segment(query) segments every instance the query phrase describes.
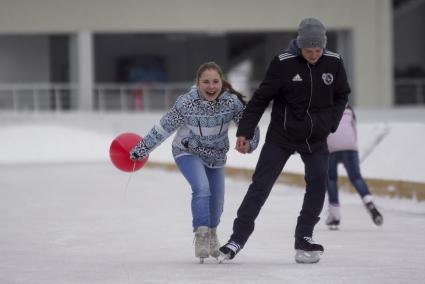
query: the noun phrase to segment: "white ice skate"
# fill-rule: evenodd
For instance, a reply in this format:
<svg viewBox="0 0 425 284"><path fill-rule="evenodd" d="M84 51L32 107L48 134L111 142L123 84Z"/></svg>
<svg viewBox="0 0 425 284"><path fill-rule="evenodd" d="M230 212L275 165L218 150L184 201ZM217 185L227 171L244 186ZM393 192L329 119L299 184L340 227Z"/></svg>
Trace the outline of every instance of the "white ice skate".
<svg viewBox="0 0 425 284"><path fill-rule="evenodd" d="M216 229L218 228L214 228L210 229L210 238L209 251L209 255L217 259L220 255L220 250L219 252L220 244L217 236L217 232Z"/></svg>
<svg viewBox="0 0 425 284"><path fill-rule="evenodd" d="M204 259L209 257L210 241L210 235L209 228L206 226L199 226L195 231L195 256L199 258L200 259L200 263L204 263Z"/></svg>
<svg viewBox="0 0 425 284"><path fill-rule="evenodd" d="M325 223L329 228L331 230L338 230L338 227L340 223L340 209L339 204L329 204L328 211L328 215Z"/></svg>

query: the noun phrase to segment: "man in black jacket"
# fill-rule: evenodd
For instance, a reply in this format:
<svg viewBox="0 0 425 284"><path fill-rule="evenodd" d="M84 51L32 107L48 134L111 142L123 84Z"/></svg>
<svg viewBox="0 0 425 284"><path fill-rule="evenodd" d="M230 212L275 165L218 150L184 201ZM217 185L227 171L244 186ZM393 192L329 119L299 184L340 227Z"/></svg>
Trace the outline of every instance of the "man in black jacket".
<svg viewBox="0 0 425 284"><path fill-rule="evenodd" d="M318 19L308 18L300 22L297 38L291 42L286 52L275 57L271 62L263 81L248 104L238 128L236 148L241 153L249 152L249 139L253 138L254 130L269 103L273 101L271 119L264 144L251 183L244 199L238 210L233 226L233 233L228 243L221 248L220 261L233 258L245 244L254 229L254 223L274 184L291 155L298 151L304 163L306 187L303 204L297 222L295 233L295 260L300 263L317 263L324 250L322 245L315 243L312 238L314 226L320 220L319 216L323 207L326 191L329 152L326 141L328 135L336 130L348 100L350 89L341 57L337 54L326 50L326 29Z"/></svg>

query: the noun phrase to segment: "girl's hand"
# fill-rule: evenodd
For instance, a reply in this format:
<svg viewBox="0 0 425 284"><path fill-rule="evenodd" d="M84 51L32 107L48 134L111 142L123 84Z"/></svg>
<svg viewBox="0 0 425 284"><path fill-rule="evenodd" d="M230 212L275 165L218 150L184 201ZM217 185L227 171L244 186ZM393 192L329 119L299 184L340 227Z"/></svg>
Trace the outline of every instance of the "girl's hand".
<svg viewBox="0 0 425 284"><path fill-rule="evenodd" d="M250 150L250 145L249 140L242 136L238 137L237 138L235 149L239 152L243 154L245 154L249 152Z"/></svg>

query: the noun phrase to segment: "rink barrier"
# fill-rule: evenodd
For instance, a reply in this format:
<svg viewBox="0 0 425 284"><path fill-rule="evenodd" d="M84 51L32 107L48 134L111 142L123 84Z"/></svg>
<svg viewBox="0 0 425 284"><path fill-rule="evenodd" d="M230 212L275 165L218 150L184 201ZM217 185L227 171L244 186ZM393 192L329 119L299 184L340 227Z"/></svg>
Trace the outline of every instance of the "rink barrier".
<svg viewBox="0 0 425 284"><path fill-rule="evenodd" d="M388 180L369 178L365 178L370 190L374 195L395 198L399 198L414 199L420 201L425 200L425 183L394 180ZM304 174L284 172L278 178L277 182L291 186L304 187L305 185ZM235 178L239 178L250 181L254 170L252 169L246 169L226 166L226 175ZM178 170L175 164L150 161L144 166L150 168L159 168L173 171ZM355 193L356 192L354 188L350 183L348 177L339 177L340 190L347 191Z"/></svg>

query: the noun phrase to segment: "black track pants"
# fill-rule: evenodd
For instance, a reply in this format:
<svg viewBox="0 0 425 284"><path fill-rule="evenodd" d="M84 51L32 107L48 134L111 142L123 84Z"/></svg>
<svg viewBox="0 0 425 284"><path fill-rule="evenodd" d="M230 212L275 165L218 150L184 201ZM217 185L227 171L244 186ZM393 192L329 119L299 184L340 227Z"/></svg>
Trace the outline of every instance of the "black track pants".
<svg viewBox="0 0 425 284"><path fill-rule="evenodd" d="M275 182L282 171L287 161L294 151L279 147L271 143L265 143L261 151L259 159L254 173L252 178L252 182L237 212L237 217L234 221L231 239L243 247L254 229L256 219L261 209L268 197ZM329 155L327 148L323 148L312 154L300 154L305 166L305 170L306 190L301 211L297 221L295 236L312 236L313 230L315 225L319 220L319 216L323 207L326 192L328 161Z"/></svg>

